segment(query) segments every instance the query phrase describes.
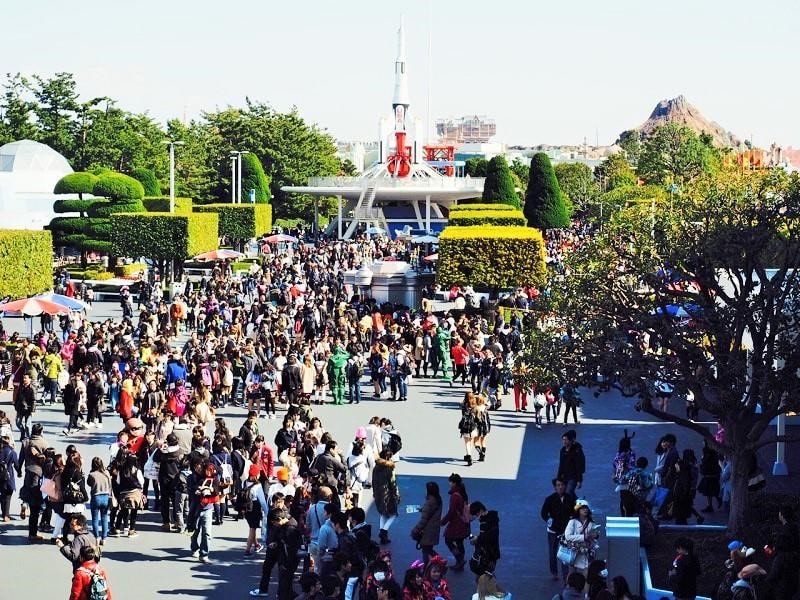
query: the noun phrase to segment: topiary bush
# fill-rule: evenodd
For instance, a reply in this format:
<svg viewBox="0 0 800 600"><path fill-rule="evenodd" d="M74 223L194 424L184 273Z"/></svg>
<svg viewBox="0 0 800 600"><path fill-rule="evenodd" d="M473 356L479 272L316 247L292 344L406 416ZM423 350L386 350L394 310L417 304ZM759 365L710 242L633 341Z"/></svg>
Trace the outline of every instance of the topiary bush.
<svg viewBox="0 0 800 600"><path fill-rule="evenodd" d="M271 231L272 227L272 206L267 204L208 204L210 205L196 206L193 210L197 213L215 213L219 215L219 235L228 237L232 240L243 241L260 236Z"/></svg>
<svg viewBox="0 0 800 600"><path fill-rule="evenodd" d="M142 201L147 212L169 212L170 206L170 200L169 196L159 196L145 196ZM175 197L175 212L182 214L191 213L193 206L192 198L180 197Z"/></svg>
<svg viewBox="0 0 800 600"><path fill-rule="evenodd" d="M217 248L219 216L213 213L192 213L188 214L162 213L123 214L111 215L111 238L114 254L120 256L137 257L142 256L159 260L182 260Z"/></svg>
<svg viewBox="0 0 800 600"><path fill-rule="evenodd" d="M448 226L439 237L439 245L436 281L441 286L461 285L483 286L494 289L522 286L535 286L541 284L545 275L545 243L539 230L526 227L481 225L477 226Z"/></svg>
<svg viewBox="0 0 800 600"><path fill-rule="evenodd" d="M92 204L98 202L103 202L103 200L89 199L67 199L63 200L55 200L53 208L54 212L58 214L71 213L79 213L83 215L87 213Z"/></svg>
<svg viewBox="0 0 800 600"><path fill-rule="evenodd" d="M515 208L520 208L520 200L515 188L514 181L509 167L504 156L498 155L489 160L487 170L482 197L483 201L489 203L507 204Z"/></svg>
<svg viewBox="0 0 800 600"><path fill-rule="evenodd" d="M92 194L94 187L97 183L98 177L92 173L88 172L75 172L66 175L59 180L54 187L54 194L77 194L82 201L84 194Z"/></svg>
<svg viewBox="0 0 800 600"><path fill-rule="evenodd" d="M249 189L255 189L255 203L270 203L270 179L265 173L262 165L258 157L251 153L241 155L242 163L242 202L249 202Z"/></svg>
<svg viewBox="0 0 800 600"><path fill-rule="evenodd" d="M28 297L52 289L53 255L52 237L50 231L8 230L0 229L0 297L10 296L14 298Z"/></svg>
<svg viewBox="0 0 800 600"><path fill-rule="evenodd" d="M492 225L505 226L527 226L527 220L521 211L496 211L480 210L478 211L458 211L450 213L449 224L456 226Z"/></svg>
<svg viewBox="0 0 800 600"><path fill-rule="evenodd" d="M108 217L113 214L118 213L142 213L146 212L145 208L141 200L132 200L121 202L105 202L97 203L91 206L88 213L90 217Z"/></svg>
<svg viewBox="0 0 800 600"><path fill-rule="evenodd" d="M102 196L117 201L124 199L129 200L141 200L144 196L144 188L141 183L132 177L120 173L112 172L100 174L92 192L96 196Z"/></svg>
<svg viewBox="0 0 800 600"><path fill-rule="evenodd" d="M157 178L151 169L143 168L138 168L131 171L131 176L142 184L145 196L159 196L161 193L161 188Z"/></svg>
<svg viewBox="0 0 800 600"><path fill-rule="evenodd" d="M541 152L534 155L531 161L528 187L526 193L524 212L530 227L535 227L543 230L569 227L570 216L551 163L547 154Z"/></svg>

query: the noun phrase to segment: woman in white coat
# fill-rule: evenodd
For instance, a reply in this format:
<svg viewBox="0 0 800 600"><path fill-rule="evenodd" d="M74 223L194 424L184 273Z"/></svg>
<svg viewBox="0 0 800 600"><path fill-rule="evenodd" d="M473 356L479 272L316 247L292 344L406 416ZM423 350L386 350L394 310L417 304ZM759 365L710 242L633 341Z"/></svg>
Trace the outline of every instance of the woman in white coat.
<svg viewBox="0 0 800 600"><path fill-rule="evenodd" d="M594 559L601 526L593 522L591 510L588 502L583 499L578 499L575 506L575 514L566 527L564 534L564 540L578 550L575 561L570 567L570 572L581 571L585 577L589 563Z"/></svg>

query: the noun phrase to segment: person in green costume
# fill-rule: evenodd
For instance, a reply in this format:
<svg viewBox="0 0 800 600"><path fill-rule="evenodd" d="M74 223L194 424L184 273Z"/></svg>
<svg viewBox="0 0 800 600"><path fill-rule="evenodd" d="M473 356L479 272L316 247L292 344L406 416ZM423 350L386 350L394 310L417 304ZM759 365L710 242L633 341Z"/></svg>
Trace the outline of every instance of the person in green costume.
<svg viewBox="0 0 800 600"><path fill-rule="evenodd" d="M450 345L451 335L448 322L444 321L442 325L437 328L436 340L437 344L436 348L439 360L439 364L442 368L442 379L446 381L451 381L452 377L452 371L450 349Z"/></svg>
<svg viewBox="0 0 800 600"><path fill-rule="evenodd" d="M338 344L328 361L327 368L329 382L334 404L343 404L347 384L346 375L346 365L349 358L349 353Z"/></svg>

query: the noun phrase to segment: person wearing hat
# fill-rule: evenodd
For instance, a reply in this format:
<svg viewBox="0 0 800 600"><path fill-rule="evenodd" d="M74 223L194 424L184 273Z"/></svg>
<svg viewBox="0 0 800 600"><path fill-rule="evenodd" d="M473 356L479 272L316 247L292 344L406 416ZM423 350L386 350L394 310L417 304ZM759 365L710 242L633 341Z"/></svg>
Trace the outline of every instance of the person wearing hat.
<svg viewBox="0 0 800 600"><path fill-rule="evenodd" d="M251 464L247 476L247 480L241 493L242 501L240 507L241 511L244 516L249 528L245 552L245 557L261 550L262 546L257 540L256 530L265 526L264 518L268 513L268 506L264 491L259 481L260 469L258 465Z"/></svg>
<svg viewBox="0 0 800 600"><path fill-rule="evenodd" d="M296 490L295 486L289 483L290 475L289 469L285 467L279 467L276 471L277 482L271 484L267 491L266 500L268 504L272 502L272 497L279 492L286 496L295 496Z"/></svg>
<svg viewBox="0 0 800 600"><path fill-rule="evenodd" d="M576 501L573 516L568 523L564 531L564 541L575 545L577 552L574 563L569 566L569 571L580 571L586 576L589 563L594 559L600 527L593 520L591 508L587 500L581 498Z"/></svg>
<svg viewBox="0 0 800 600"><path fill-rule="evenodd" d="M765 575L766 571L757 564L748 564L743 567L738 574L739 579L731 586L732 600L757 600L756 588L754 586L756 577ZM795 570L795 579L797 576L797 571ZM775 596L769 596L772 598L778 598Z"/></svg>

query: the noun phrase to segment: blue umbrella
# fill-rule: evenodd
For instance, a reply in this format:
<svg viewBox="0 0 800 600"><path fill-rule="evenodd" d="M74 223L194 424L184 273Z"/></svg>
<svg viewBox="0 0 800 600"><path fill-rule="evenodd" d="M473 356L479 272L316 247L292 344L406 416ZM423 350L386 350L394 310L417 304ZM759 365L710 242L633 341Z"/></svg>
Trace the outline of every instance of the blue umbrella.
<svg viewBox="0 0 800 600"><path fill-rule="evenodd" d="M689 317L689 313L682 307L678 305L668 305L665 307L659 307L655 309L654 314L665 314L668 316L676 318L684 318Z"/></svg>
<svg viewBox="0 0 800 600"><path fill-rule="evenodd" d="M90 308L88 304L80 300L64 295L50 292L52 293L48 293L39 295L35 297L44 299L74 311L85 311Z"/></svg>

